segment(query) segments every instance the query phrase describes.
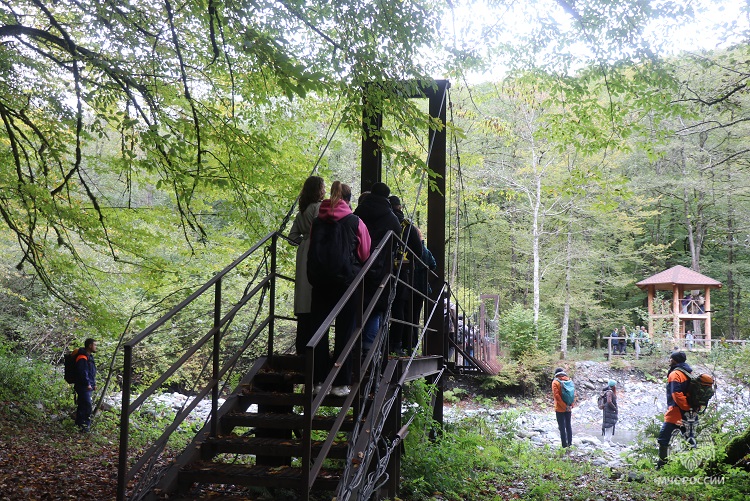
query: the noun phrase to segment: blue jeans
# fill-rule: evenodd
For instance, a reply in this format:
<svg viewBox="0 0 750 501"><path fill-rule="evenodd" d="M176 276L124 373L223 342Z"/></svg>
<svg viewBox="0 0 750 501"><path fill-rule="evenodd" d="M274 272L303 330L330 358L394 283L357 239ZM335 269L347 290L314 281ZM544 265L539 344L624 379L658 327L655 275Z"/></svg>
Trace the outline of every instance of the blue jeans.
<svg viewBox="0 0 750 501"><path fill-rule="evenodd" d="M572 424L571 422L572 412L556 412L556 416L561 437L562 447L570 447L572 443Z"/></svg>
<svg viewBox="0 0 750 501"><path fill-rule="evenodd" d="M674 430L680 430L680 426L668 422L664 422L661 428L656 442L660 445L668 446L669 444Z"/></svg>
<svg viewBox="0 0 750 501"><path fill-rule="evenodd" d="M75 425L84 431L88 431L90 424L90 418L92 411L92 395L93 391L87 390L79 390L77 393L77 407Z"/></svg>
<svg viewBox="0 0 750 501"><path fill-rule="evenodd" d="M363 352L371 349L376 339L382 321L383 313L381 312L373 312L365 324L362 335L363 338L362 345Z"/></svg>

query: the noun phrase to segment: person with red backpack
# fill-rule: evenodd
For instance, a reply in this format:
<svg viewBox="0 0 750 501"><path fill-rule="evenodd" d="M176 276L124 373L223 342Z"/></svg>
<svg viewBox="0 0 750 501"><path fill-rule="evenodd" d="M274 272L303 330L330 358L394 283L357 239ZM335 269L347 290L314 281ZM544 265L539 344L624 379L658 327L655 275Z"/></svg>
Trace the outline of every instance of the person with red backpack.
<svg viewBox="0 0 750 501"><path fill-rule="evenodd" d="M88 337L84 343L84 348L78 349L75 359L75 382L74 387L77 397L77 407L75 424L82 433L88 433L90 429L90 420L92 412L92 395L96 388L96 367L94 358L94 354L97 350L97 345L94 339Z"/></svg>
<svg viewBox="0 0 750 501"><path fill-rule="evenodd" d="M572 381L563 368L556 368L551 386L553 395L555 412L561 437L562 447L567 448L572 445L572 410L575 397L575 390Z"/></svg>
<svg viewBox="0 0 750 501"><path fill-rule="evenodd" d="M312 314L312 331L314 335L351 284L364 263L370 256L371 239L366 224L350 209L351 188L337 180L331 185L330 197L321 203L318 215L312 222L307 262L307 275L312 288L311 310ZM323 382L332 368L334 362L343 351L355 327L356 295L344 307L336 319L333 361L328 355L328 329L314 351L313 394L320 393ZM352 375L351 357L347 357L333 382L331 394L341 397L349 395Z"/></svg>

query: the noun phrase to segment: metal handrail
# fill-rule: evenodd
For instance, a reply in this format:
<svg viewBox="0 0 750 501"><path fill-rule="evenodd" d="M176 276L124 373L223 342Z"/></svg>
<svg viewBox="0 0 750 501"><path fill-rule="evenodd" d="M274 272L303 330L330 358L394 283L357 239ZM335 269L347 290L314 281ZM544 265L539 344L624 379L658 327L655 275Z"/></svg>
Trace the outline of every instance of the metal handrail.
<svg viewBox="0 0 750 501"><path fill-rule="evenodd" d="M124 345L124 369L123 373L117 494L118 501L125 498L127 483L135 477L146 464L159 454L173 433L201 400L211 393L211 434L217 434L217 406L220 388L219 381L234 365L264 329L268 328L268 353L272 353L275 297L274 291L276 279L290 280L286 276L276 275L276 248L279 234L271 232L164 315ZM173 422L141 457L129 469L129 436L130 416L196 353L209 342L213 341L210 381L196 396L190 404L176 415ZM214 292L213 324L205 334L184 351L183 355L131 403L133 360L133 350L169 321L208 292L213 287ZM249 336L241 348L220 367L220 352L222 333L229 327L239 311L248 305L253 298L263 293L270 288L269 313ZM261 249L265 249L270 241L271 269L252 290L246 290L237 302L222 316L222 280L242 263Z"/></svg>
<svg viewBox="0 0 750 501"><path fill-rule="evenodd" d="M216 436L218 429L218 404L221 380L237 363L264 331L268 333L266 351L269 357L274 353L274 328L276 320L292 318L276 314L276 280L294 281L278 272L276 258L278 238L289 240L279 233L270 233L163 316L124 345L124 364L117 494L118 501L124 499L127 484L151 461L158 456L172 434L202 399L211 393L210 434ZM306 346L304 355L306 360L303 417L305 421L302 444L303 485L311 488L351 408L357 414L362 405L360 392L367 370L375 363L372 354L362 359L362 337L363 327L372 314L379 298L388 291L390 303L394 299L397 286L405 286L418 301L427 300L430 322L442 305L444 297L450 297L449 289L445 283L434 300L400 277L400 269L391 269L395 247L400 246L406 248L406 243L395 233L390 230L372 251L371 255ZM210 379L190 405L176 415L174 421L142 456L129 469L129 417L193 356L213 341ZM213 288L214 292L213 323L206 333L184 351L183 355L140 395L131 403L133 356L134 348ZM315 349L346 304L357 297L354 331L348 339L323 384L323 390L317 396L312 396ZM312 420L322 405L324 397L347 357L352 357L353 375L352 391L344 401L325 441L313 462L311 436ZM270 252L270 267L251 290L246 290L226 313L222 312L222 283L231 272L261 249ZM268 304L258 308L267 308L267 314L260 319L256 318L244 343L222 365L219 358L224 335L239 312L260 294L262 302L267 295ZM379 287L367 305L362 300L365 290L365 277L378 259L383 259L390 272L384 275ZM405 326L421 328L416 346L422 345L425 334L436 329L401 321ZM418 264L427 268L420 256L412 255L412 265ZM268 268L269 255L264 255L261 266ZM447 358L447 336L443 352ZM385 335L386 329L381 329L379 335ZM384 348L388 354L387 338ZM430 269L430 276L436 276Z"/></svg>

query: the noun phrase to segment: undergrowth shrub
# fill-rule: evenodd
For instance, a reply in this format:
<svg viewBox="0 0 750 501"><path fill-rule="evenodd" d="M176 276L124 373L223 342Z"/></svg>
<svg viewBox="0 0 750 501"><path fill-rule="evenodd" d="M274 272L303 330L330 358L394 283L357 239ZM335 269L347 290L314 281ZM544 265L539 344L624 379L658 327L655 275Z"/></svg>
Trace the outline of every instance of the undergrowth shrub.
<svg viewBox="0 0 750 501"><path fill-rule="evenodd" d="M512 358L518 358L526 354L537 351L548 352L552 350L554 342L557 336L557 328L551 320L545 316L540 314L535 327L533 310L525 308L519 304L514 304L503 316L503 321L500 325L498 335L509 350Z"/></svg>
<svg viewBox="0 0 750 501"><path fill-rule="evenodd" d="M32 358L14 353L4 344L0 344L0 402L12 402L23 409L27 413L41 416L44 412L55 413L72 405L72 394L69 386L64 382L60 373L55 367Z"/></svg>
<svg viewBox="0 0 750 501"><path fill-rule="evenodd" d="M405 442L406 454L402 463L402 474L404 478L401 488L401 495L411 500L431 500L436 492L442 493L445 499L486 499L478 488L498 465L510 462L504 445L509 445L515 435L517 413L509 412L492 425L480 417L467 418L455 423L446 423L441 432L437 423L432 420L429 395L430 387L422 381L416 381L407 388L405 399L415 404L412 408L414 418ZM430 439L437 432L437 440Z"/></svg>

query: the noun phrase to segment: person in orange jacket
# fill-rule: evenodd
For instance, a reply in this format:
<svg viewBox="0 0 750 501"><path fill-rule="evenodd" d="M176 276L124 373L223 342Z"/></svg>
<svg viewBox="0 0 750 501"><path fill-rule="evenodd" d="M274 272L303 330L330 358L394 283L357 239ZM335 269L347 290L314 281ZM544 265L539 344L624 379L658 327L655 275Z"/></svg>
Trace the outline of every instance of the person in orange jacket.
<svg viewBox="0 0 750 501"><path fill-rule="evenodd" d="M670 356L670 366L667 377L666 395L667 399L667 409L664 415L664 421L657 439L659 447L659 459L657 463L657 469L667 463L669 444L674 431L682 428L685 413L691 410L687 397L689 382L688 376L681 371L684 370L688 373L692 372L692 368L686 363L686 354L681 351L673 351Z"/></svg>
<svg viewBox="0 0 750 501"><path fill-rule="evenodd" d="M570 378L565 372L563 368L556 368L551 386L553 395L555 412L561 437L562 447L565 448L570 447L572 443L572 409L573 405L569 405L564 402L562 398L561 387L561 381L569 380Z"/></svg>

